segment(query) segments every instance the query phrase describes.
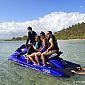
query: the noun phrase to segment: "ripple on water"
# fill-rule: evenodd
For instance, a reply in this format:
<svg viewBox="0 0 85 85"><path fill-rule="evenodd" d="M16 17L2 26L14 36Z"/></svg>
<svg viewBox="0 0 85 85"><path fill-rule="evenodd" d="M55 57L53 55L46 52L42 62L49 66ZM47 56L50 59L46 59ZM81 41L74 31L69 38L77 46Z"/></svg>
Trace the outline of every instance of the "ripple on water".
<svg viewBox="0 0 85 85"><path fill-rule="evenodd" d="M65 78L55 77L48 75L46 75L39 71L38 72L32 69L21 66L16 64L9 61L8 60L9 56L14 52L17 47L19 47L23 42L24 44L23 40L22 42L6 42L0 43L0 47L4 47L0 49L0 85L85 85L85 76L76 75L69 78ZM81 64L83 66L85 66L85 41L70 41L72 40L68 41L68 40L66 41L58 41L60 49L60 50L64 52L61 56L63 58L67 60Z"/></svg>

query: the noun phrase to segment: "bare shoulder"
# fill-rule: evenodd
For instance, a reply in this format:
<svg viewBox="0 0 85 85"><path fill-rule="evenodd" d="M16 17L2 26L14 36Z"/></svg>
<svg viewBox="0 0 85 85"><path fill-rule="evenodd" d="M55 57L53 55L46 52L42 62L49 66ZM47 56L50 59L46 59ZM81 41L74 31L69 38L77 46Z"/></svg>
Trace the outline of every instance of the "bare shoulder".
<svg viewBox="0 0 85 85"><path fill-rule="evenodd" d="M53 39L51 38L50 37L49 42L53 42Z"/></svg>

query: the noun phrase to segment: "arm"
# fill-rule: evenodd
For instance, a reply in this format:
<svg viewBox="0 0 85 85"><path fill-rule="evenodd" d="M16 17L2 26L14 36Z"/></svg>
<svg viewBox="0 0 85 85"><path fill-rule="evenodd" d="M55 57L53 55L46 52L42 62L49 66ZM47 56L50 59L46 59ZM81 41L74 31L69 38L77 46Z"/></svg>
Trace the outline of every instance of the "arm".
<svg viewBox="0 0 85 85"><path fill-rule="evenodd" d="M30 33L31 32L28 32L28 38L27 36L26 47L29 41Z"/></svg>
<svg viewBox="0 0 85 85"><path fill-rule="evenodd" d="M36 52L37 51L39 50L36 48L36 44L34 45L32 45Z"/></svg>
<svg viewBox="0 0 85 85"><path fill-rule="evenodd" d="M33 44L33 48L36 50L37 50L35 46Z"/></svg>
<svg viewBox="0 0 85 85"><path fill-rule="evenodd" d="M49 41L51 45L50 46L47 50L48 51L52 49L53 47L54 49L54 45L53 40L51 37Z"/></svg>
<svg viewBox="0 0 85 85"><path fill-rule="evenodd" d="M42 48L38 51L42 51L45 47L46 49L46 39L43 39L43 48Z"/></svg>
<svg viewBox="0 0 85 85"><path fill-rule="evenodd" d="M29 41L29 38L27 38L26 45L26 47Z"/></svg>

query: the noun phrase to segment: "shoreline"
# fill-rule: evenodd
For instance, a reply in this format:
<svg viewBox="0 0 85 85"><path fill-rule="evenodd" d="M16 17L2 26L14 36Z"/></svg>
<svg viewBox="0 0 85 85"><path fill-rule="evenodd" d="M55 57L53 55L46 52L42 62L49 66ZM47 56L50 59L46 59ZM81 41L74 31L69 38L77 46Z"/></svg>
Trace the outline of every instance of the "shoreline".
<svg viewBox="0 0 85 85"><path fill-rule="evenodd" d="M85 40L85 39L56 39L59 40L67 40L65 41L69 40L67 41L72 40ZM1 41L27 41L25 40L0 40Z"/></svg>
<svg viewBox="0 0 85 85"><path fill-rule="evenodd" d="M70 40L85 40L85 39L67 39Z"/></svg>

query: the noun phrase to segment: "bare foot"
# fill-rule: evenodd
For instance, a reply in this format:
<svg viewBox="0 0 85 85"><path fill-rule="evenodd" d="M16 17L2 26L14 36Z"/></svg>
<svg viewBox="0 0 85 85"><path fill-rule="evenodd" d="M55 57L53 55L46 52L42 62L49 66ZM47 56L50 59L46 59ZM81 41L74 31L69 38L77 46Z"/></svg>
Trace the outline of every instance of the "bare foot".
<svg viewBox="0 0 85 85"><path fill-rule="evenodd" d="M48 65L43 65L43 67L46 67Z"/></svg>
<svg viewBox="0 0 85 85"><path fill-rule="evenodd" d="M72 70L71 71L72 73L76 73L76 71Z"/></svg>
<svg viewBox="0 0 85 85"><path fill-rule="evenodd" d="M82 68L81 67L77 67L78 70L82 70Z"/></svg>
<svg viewBox="0 0 85 85"><path fill-rule="evenodd" d="M35 66L39 64L35 63L32 65L36 65Z"/></svg>
<svg viewBox="0 0 85 85"><path fill-rule="evenodd" d="M39 66L40 66L39 62L38 65Z"/></svg>

